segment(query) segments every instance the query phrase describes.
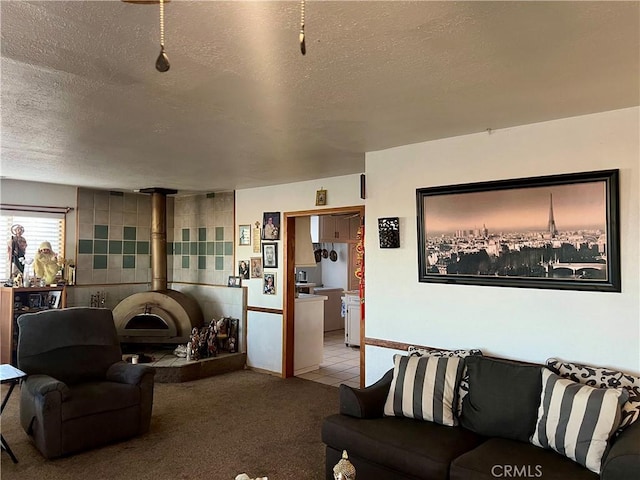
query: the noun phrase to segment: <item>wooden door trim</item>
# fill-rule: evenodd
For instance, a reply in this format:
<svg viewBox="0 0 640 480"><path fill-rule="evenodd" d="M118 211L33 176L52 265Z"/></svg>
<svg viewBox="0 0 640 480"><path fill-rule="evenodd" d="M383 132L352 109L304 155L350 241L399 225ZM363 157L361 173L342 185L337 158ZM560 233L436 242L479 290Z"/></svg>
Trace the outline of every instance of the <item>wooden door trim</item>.
<svg viewBox="0 0 640 480"><path fill-rule="evenodd" d="M284 212L283 219L284 230L283 235L284 267L283 271L285 276L283 296L283 323L282 354L282 378L288 378L294 376L294 319L295 297L295 218L304 216L357 213L364 218L365 210L364 205L353 206ZM364 369L364 349L361 349L361 373ZM363 323L361 319L361 339L363 336Z"/></svg>

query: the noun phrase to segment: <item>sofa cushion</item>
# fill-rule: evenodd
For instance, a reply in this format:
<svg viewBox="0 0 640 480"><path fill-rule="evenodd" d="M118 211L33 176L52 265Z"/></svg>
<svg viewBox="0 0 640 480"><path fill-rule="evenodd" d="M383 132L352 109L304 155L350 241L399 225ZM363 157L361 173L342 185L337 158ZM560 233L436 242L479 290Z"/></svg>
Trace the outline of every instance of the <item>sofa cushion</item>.
<svg viewBox="0 0 640 480"><path fill-rule="evenodd" d="M535 428L542 386L540 372L542 366L528 365L485 357L468 357L466 363L469 379L469 393L464 400L460 422L462 426L481 435L504 438L528 442Z"/></svg>
<svg viewBox="0 0 640 480"><path fill-rule="evenodd" d="M420 348L412 346L409 346L407 351L409 356L416 356L420 357L424 356L447 357L455 356L465 358L469 356L482 356L483 354L480 349L467 349L445 350L426 348ZM463 401L467 394L469 389L468 378L468 373L465 365L463 369L458 388L457 397L456 414L459 418L461 414Z"/></svg>
<svg viewBox="0 0 640 480"><path fill-rule="evenodd" d="M596 473L600 472L602 460L607 450L610 437L619 425L621 405L628 399L628 392L624 389L599 389L564 379L545 368L542 372L542 395L536 428L530 442L537 446L552 449L586 467Z"/></svg>
<svg viewBox="0 0 640 480"><path fill-rule="evenodd" d="M564 378L568 378L576 382L598 388L617 388L621 387L627 389L629 398L623 406L621 414L620 430L627 427L640 418L640 377L608 368L604 367L599 367L567 362L554 358L547 359L547 367L557 374Z"/></svg>
<svg viewBox="0 0 640 480"><path fill-rule="evenodd" d="M437 480L448 478L449 464L453 459L474 448L482 442L483 438L463 428L442 426L431 422L426 422L400 417L387 417L375 419L358 419L344 415L336 414L325 418L322 425L322 440L326 445L338 450L347 449L350 458L364 458L390 469L403 473L412 478L426 478Z"/></svg>
<svg viewBox="0 0 640 480"><path fill-rule="evenodd" d="M432 421L439 424L453 426L457 421L453 412L453 406L456 400L456 391L461 375L463 367L463 359L459 357L422 357L395 355L393 377L384 408L384 414L390 416L399 416L422 420Z"/></svg>
<svg viewBox="0 0 640 480"><path fill-rule="evenodd" d="M453 460L450 472L450 480L490 480L516 478L537 478L543 480L598 480L597 475L574 462L550 450L545 450L526 443L500 438L492 438L470 451Z"/></svg>

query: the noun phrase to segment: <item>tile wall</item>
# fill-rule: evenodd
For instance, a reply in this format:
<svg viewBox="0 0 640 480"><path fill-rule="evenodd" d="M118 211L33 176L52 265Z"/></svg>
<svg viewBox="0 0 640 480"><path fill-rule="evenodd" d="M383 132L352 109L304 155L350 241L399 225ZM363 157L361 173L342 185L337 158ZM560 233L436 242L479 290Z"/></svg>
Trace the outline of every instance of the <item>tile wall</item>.
<svg viewBox="0 0 640 480"><path fill-rule="evenodd" d="M78 194L78 244L76 281L78 285L89 285L151 283L150 243L151 203L150 195L86 189L80 188ZM233 226L234 210L234 193L199 195L184 197L167 197L167 271L168 281L218 285L226 285L227 277L234 274L234 230Z"/></svg>

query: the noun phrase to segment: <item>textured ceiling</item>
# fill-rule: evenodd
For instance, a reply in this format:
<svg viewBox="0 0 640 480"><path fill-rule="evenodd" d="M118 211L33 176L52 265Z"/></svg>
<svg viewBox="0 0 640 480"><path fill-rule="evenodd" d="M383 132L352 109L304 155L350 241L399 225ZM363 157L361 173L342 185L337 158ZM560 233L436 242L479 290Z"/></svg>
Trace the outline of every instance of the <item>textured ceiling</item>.
<svg viewBox="0 0 640 480"><path fill-rule="evenodd" d="M308 1L306 10L307 56L300 55L298 36L300 15L298 2L203 2L174 0L166 6L166 46L172 70L161 74L153 67L159 51L159 5L137 5L115 1L56 1L34 2L2 0L0 4L2 104L1 177L121 190L158 186L187 192L228 190L363 172L365 152L434 139L639 105L640 17L639 2L496 2Z"/></svg>

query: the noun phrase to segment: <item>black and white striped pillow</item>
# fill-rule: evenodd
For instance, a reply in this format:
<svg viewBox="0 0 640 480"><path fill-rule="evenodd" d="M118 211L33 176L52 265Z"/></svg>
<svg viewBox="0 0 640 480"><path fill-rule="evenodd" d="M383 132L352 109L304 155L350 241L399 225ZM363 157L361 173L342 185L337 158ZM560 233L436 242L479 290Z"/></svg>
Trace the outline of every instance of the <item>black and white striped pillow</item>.
<svg viewBox="0 0 640 480"><path fill-rule="evenodd" d="M384 414L388 416L399 416L430 421L444 425L452 426L458 423L454 414L453 405L455 405L457 388L462 372L464 364L464 359L459 357L422 357L398 355L394 355L394 367L393 378L384 408Z"/></svg>
<svg viewBox="0 0 640 480"><path fill-rule="evenodd" d="M544 367L542 373L542 394L535 431L531 438L531 443L537 446L551 449L575 461L596 473L600 473L602 459L608 447L608 441L620 423L621 406L628 399L628 392L624 389L600 389L576 383L568 379L564 379Z"/></svg>

